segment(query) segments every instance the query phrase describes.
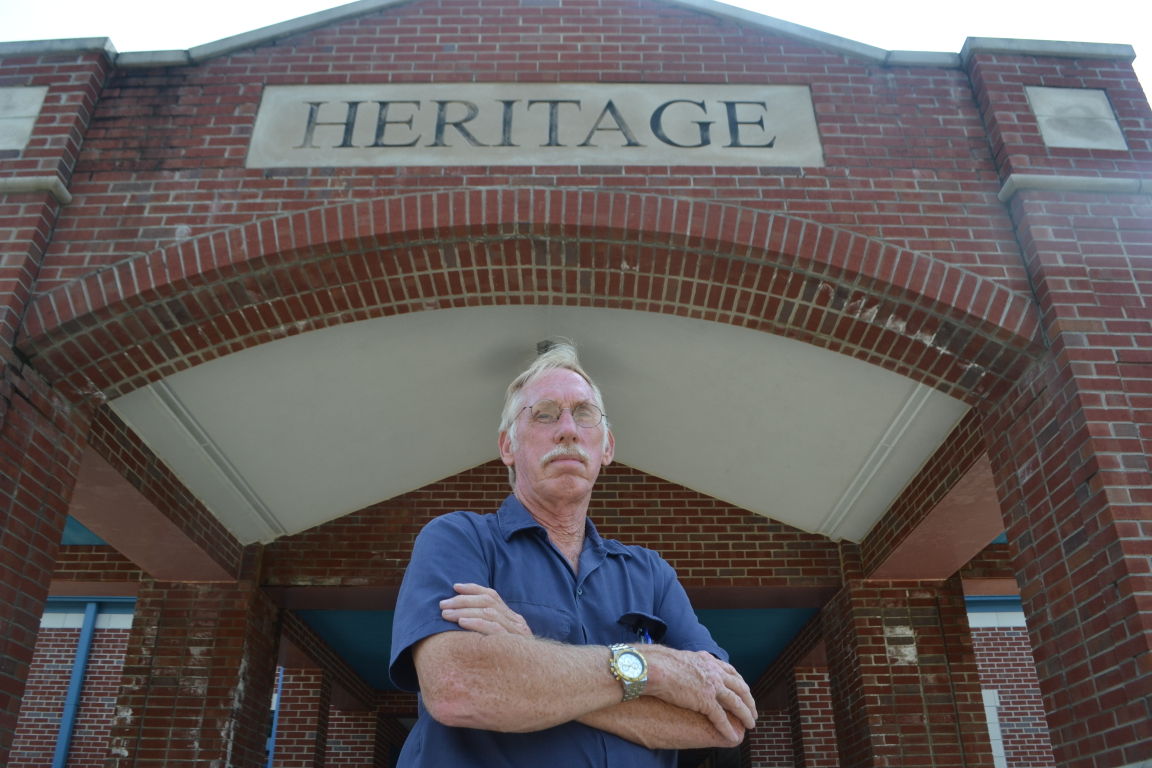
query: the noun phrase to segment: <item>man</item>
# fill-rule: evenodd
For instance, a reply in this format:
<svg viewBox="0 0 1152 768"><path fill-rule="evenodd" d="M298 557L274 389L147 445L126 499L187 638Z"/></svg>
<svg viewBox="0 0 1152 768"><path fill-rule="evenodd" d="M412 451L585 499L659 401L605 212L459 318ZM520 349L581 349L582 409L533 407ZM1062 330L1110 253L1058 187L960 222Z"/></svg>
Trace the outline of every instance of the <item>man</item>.
<svg viewBox="0 0 1152 768"><path fill-rule="evenodd" d="M571 344L555 343L509 386L499 436L499 449L514 491L495 515L457 512L432 520L418 536L396 605L390 673L397 687L420 692L420 715L405 745L400 766L519 766L535 768L675 766L675 749L737 745L755 722L755 704L747 686L697 619L671 567L653 551L601 538L586 513L600 468L611 462L615 448L599 390L581 367Z"/></svg>

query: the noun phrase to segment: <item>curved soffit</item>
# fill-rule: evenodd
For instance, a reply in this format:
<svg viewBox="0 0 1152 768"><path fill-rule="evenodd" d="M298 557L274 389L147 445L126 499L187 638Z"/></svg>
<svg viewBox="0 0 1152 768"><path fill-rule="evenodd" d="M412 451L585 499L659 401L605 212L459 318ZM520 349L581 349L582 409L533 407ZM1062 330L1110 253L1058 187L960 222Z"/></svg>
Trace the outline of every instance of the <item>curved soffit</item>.
<svg viewBox="0 0 1152 768"><path fill-rule="evenodd" d="M964 403L881 367L770 333L675 316L611 309L518 306L437 310L350 323L262 344L182 371L110 401L110 405L242 542L267 541L303 530L496 458L496 424L506 383L529 362L537 341L556 334L576 339L585 365L601 384L617 437L618 461L805 530L859 542L967 409Z"/></svg>

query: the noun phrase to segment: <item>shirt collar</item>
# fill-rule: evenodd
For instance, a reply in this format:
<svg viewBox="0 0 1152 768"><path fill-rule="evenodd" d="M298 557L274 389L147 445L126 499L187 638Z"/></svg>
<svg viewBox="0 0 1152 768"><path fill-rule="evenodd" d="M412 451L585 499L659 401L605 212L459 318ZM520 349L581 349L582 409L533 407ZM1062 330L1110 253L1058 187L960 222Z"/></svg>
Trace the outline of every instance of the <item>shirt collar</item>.
<svg viewBox="0 0 1152 768"><path fill-rule="evenodd" d="M523 504L512 494L505 499L498 511L498 522L501 533L506 541L511 539L515 534L525 530L536 529L546 536L546 531L533 517ZM591 519L585 518L585 537L595 550L602 550L607 554L631 557L631 553L624 545L615 540L602 538Z"/></svg>

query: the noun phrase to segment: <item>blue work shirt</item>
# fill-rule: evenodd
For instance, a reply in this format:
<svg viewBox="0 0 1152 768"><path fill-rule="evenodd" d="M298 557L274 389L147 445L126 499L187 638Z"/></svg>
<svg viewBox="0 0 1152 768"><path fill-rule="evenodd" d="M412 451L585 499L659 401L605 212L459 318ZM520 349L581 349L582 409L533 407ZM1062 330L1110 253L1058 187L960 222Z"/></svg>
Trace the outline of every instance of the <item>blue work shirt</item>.
<svg viewBox="0 0 1152 768"><path fill-rule="evenodd" d="M601 538L592 522L587 520L578 576L549 541L546 532L513 495L508 497L495 515L456 511L431 520L419 534L398 596L392 638L391 680L402 690L419 691L411 647L426 637L446 631L468 631L442 618L438 601L455 595L454 583L475 583L495 589L510 608L524 617L535 636L573 644L640 643L636 629L619 622L628 613L640 613L659 620L667 627L661 643L682 650L707 651L727 661L727 657L698 620L672 568L654 551ZM573 722L531 733L507 733L443 726L430 716L420 700L418 719L406 742L399 763L403 768L477 767L481 768L557 766L619 768L671 768L676 765L676 750L650 750L607 733Z"/></svg>

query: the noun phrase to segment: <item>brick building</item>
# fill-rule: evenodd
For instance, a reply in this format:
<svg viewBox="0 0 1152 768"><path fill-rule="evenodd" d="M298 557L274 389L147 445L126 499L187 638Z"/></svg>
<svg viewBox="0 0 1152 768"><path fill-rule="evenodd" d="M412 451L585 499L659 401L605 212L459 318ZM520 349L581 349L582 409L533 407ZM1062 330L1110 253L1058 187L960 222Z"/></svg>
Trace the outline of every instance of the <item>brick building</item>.
<svg viewBox="0 0 1152 768"><path fill-rule="evenodd" d="M263 766L274 729L274 765L387 766L415 704L384 676L391 609L415 531L445 509L493 509L508 487L493 447L502 387L542 337L571 335L603 387L620 444L592 507L602 533L663 551L710 627L754 685L763 720L737 754L684 754L683 765L1134 768L1152 759L1152 308L1152 115L1125 46L971 38L959 54L889 52L714 3L643 0L368 0L187 51L118 55L105 39L0 44L0 239L3 254L0 554L0 764L49 765L65 732L72 766Z"/></svg>

